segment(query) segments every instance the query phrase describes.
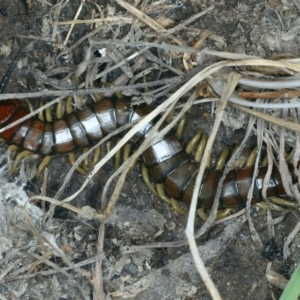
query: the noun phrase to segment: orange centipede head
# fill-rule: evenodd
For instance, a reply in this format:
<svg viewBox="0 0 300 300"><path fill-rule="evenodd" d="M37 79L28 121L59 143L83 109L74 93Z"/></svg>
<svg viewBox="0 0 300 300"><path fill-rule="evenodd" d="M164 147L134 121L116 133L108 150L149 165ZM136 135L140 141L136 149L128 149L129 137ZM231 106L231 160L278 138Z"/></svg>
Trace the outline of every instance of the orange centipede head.
<svg viewBox="0 0 300 300"><path fill-rule="evenodd" d="M16 99L12 99L14 100L10 100L0 101L0 125L6 123L7 121L15 112L21 105L20 101Z"/></svg>
<svg viewBox="0 0 300 300"><path fill-rule="evenodd" d="M28 110L24 107L21 104L19 100L15 99L12 100L0 101L0 128L2 128L20 119L28 114ZM22 124L18 124L6 130L5 131L0 133L0 138L5 139L3 140L9 141L12 137L13 135L20 126Z"/></svg>

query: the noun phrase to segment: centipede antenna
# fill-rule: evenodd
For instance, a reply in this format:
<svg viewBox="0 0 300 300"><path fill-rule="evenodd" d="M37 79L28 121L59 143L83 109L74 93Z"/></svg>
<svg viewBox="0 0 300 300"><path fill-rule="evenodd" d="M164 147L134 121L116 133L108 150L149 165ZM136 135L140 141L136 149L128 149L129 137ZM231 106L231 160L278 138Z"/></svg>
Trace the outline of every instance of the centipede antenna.
<svg viewBox="0 0 300 300"><path fill-rule="evenodd" d="M17 62L21 55L22 51L22 47L21 46L18 52L13 61L13 62L6 73L2 79L2 80L0 84L0 94L2 94L7 84L14 69L17 63Z"/></svg>

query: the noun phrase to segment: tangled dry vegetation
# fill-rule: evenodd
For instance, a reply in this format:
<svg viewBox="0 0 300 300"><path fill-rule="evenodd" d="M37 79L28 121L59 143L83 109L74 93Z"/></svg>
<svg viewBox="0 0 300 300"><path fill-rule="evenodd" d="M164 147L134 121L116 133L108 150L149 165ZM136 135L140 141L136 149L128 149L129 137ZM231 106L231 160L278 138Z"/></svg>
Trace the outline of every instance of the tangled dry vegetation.
<svg viewBox="0 0 300 300"><path fill-rule="evenodd" d="M40 31L18 35L25 45L18 66L23 72L24 78L34 78L34 91L0 95L0 100L16 98L21 99L29 98L34 102L42 97L49 100L30 115L35 115L69 96L73 97L75 106L80 108L82 97L99 93L109 97L118 92L131 97L133 105L162 103L142 120L112 133L79 158L75 165L65 174L53 197L47 197L47 171L43 179L42 193L29 197L23 190L24 182L31 176L21 170L21 175L7 181L7 175L1 175L1 237L1 298L6 299L203 299L210 298L199 278L198 272L213 298L240 299L241 294L246 293L245 299L268 299L270 292L267 281L281 289L288 281L272 269L272 263L264 264L267 268L264 289L254 281L250 290L241 280L232 291L227 290L229 273L219 280L216 274L211 281L204 264L226 252L229 242L236 238L245 222L249 225L252 247L260 254L263 244L260 232L256 230L249 200L245 209L221 221L215 221L218 205L217 198L207 222L195 225L196 193L187 217L178 219L175 212L170 219L155 209L139 210L132 206L118 205L131 165L154 140L146 139L124 164L103 183L104 187L101 191L101 205L76 207L74 200L92 186L91 181L142 126L159 115L154 131L175 107L177 112L169 127L174 127L180 118L195 105L211 101L218 109L212 108L213 124L197 177L197 192L210 153L222 123L231 128L240 128L247 124L245 137L241 143L241 148L253 133L257 136L258 153L265 144L270 162L278 156L281 174L287 174L285 156L286 143L294 145L292 161L296 165L300 157L299 121L299 108L272 108L252 109L231 102L230 97L241 77L234 75L230 77L219 100L204 82L206 78L225 67L258 77L289 75L295 77L300 72L299 55L299 5L298 1L273 1L248 5L248 1L227 4L210 1L143 1L127 2L122 0L110 1L47 1L26 1L29 13L35 10L41 14ZM74 170L95 148L131 126L132 127L111 151L103 157L86 178L82 178L78 189L66 195L65 189L74 183ZM293 218L292 227L282 247L285 260L291 256L292 240L296 246L300 227L299 216L296 212L276 207L275 218L268 210L266 219L268 231L263 237L275 238L275 227L288 215ZM298 103L299 89L279 90L275 92L248 91L239 89L239 96L249 99L258 99L257 103L274 102L279 104L290 98L292 103ZM212 226L225 223L221 234L197 246L197 239L204 237ZM179 222L187 222L185 239L183 229L169 241L163 231L172 232ZM56 206L64 207L70 213L67 221L54 218L53 211ZM168 261L160 265L152 262L160 249L173 249L165 252ZM290 194L300 201L297 185L286 184ZM12 45L3 44L0 50L3 56L9 56ZM290 54L270 60L264 58L283 53ZM1 174L7 174L6 162L3 158ZM18 84L28 87L31 83L21 78ZM108 236L112 232L121 232L118 238ZM113 87L101 87L105 82L113 82ZM156 238L162 235L164 239L160 243ZM238 277L249 273L241 270ZM292 259L299 262L299 254ZM154 138L164 135L163 131ZM277 296L281 291L275 290Z"/></svg>

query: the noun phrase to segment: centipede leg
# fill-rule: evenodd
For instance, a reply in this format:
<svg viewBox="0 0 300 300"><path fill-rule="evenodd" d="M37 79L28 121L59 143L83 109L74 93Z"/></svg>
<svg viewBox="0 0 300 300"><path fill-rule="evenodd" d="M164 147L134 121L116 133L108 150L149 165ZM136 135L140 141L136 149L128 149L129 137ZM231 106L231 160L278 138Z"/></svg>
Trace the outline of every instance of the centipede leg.
<svg viewBox="0 0 300 300"><path fill-rule="evenodd" d="M228 216L229 216L232 211L233 210L229 208L225 208L224 210L218 212L216 216L216 217L215 221L216 220L222 219ZM203 207L197 210L198 217L199 216L202 220L206 221L208 219L209 215L206 213L204 208Z"/></svg>
<svg viewBox="0 0 300 300"><path fill-rule="evenodd" d="M129 158L130 154L132 151L132 145L127 143L124 147L123 154L123 162L124 162ZM137 158L136 160L134 160L131 164L128 172L131 172L132 170L135 166L137 162Z"/></svg>
<svg viewBox="0 0 300 300"><path fill-rule="evenodd" d="M76 161L76 158L74 152L70 152L68 156L69 157L69 161L71 165L74 165ZM78 167L80 166L76 167L76 172L77 170L80 174L84 175L87 175L86 171L80 167Z"/></svg>
<svg viewBox="0 0 300 300"><path fill-rule="evenodd" d="M270 199L270 203L271 202L279 206L285 207L292 208L299 211L300 210L296 202L287 200L279 197L275 197L275 198ZM269 205L270 204L264 201L262 201L260 202L255 204L255 206L261 209L266 210L273 210L273 208Z"/></svg>
<svg viewBox="0 0 300 300"><path fill-rule="evenodd" d="M87 158L86 156L82 162L81 166L83 170L86 170L88 168L89 162L89 158L87 155ZM83 150L83 154L87 152L89 150L88 148L84 148Z"/></svg>
<svg viewBox="0 0 300 300"><path fill-rule="evenodd" d="M174 116L175 110L176 109L172 109L168 115L166 119L167 124L168 123L172 123L171 122Z"/></svg>
<svg viewBox="0 0 300 300"><path fill-rule="evenodd" d="M253 149L248 148L244 148L231 168L231 170L240 169L242 169L245 165L249 156L250 156L253 150ZM233 153L234 155L238 148L238 147L236 147L233 151Z"/></svg>
<svg viewBox="0 0 300 300"><path fill-rule="evenodd" d="M203 132L201 139L201 140L195 153L194 160L195 158L195 161L199 163L201 161L204 151L207 141L207 135L204 133ZM210 162L207 163L210 164Z"/></svg>
<svg viewBox="0 0 300 300"><path fill-rule="evenodd" d="M63 116L64 112L64 108L63 101L61 100L57 103L56 110L56 115L57 119L61 119Z"/></svg>
<svg viewBox="0 0 300 300"><path fill-rule="evenodd" d="M131 151L132 145L128 143L126 144L125 144L123 152L123 162L124 162L129 158Z"/></svg>
<svg viewBox="0 0 300 300"><path fill-rule="evenodd" d="M257 147L255 147L250 154L246 162L245 167L253 167L254 164L258 153Z"/></svg>
<svg viewBox="0 0 300 300"><path fill-rule="evenodd" d="M115 171L120 167L121 155L121 150L118 150L115 155L115 167L114 165ZM111 141L108 141L106 144L107 151L108 153L111 149ZM117 139L116 145L117 144L118 144L120 140L121 139Z"/></svg>
<svg viewBox="0 0 300 300"><path fill-rule="evenodd" d="M73 109L72 100L73 99L72 96L68 96L66 99L66 110L67 114L72 113Z"/></svg>
<svg viewBox="0 0 300 300"><path fill-rule="evenodd" d="M186 214L188 210L186 209L181 208L178 203L173 197L169 198L165 195L164 188L162 184L156 184L156 188L158 196L161 199L172 206L173 209L180 214Z"/></svg>
<svg viewBox="0 0 300 300"><path fill-rule="evenodd" d="M186 118L184 114L180 119L178 123L177 130L176 128L176 133L180 139L181 138L182 138L184 128L186 123ZM166 119L167 124L168 123L172 123L171 122L174 116L175 110L174 108L169 114Z"/></svg>
<svg viewBox="0 0 300 300"><path fill-rule="evenodd" d="M226 163L228 157L230 153L230 151L229 147L226 147L223 151L219 158L219 160L217 162L216 166L216 170L221 171L223 170Z"/></svg>
<svg viewBox="0 0 300 300"><path fill-rule="evenodd" d="M264 165L268 165L268 156L266 155L262 161L261 165L264 166Z"/></svg>
<svg viewBox="0 0 300 300"><path fill-rule="evenodd" d="M28 98L25 98L25 101L29 111L32 112L34 111L34 108L32 104Z"/></svg>
<svg viewBox="0 0 300 300"><path fill-rule="evenodd" d="M180 137L178 138L182 138L184 128L186 123L186 118L184 114L180 119L177 127L176 134Z"/></svg>
<svg viewBox="0 0 300 300"><path fill-rule="evenodd" d="M100 158L101 152L100 146L99 146L97 147L96 147L93 153L93 158L89 165L90 168L91 166L91 168L95 166L98 162Z"/></svg>
<svg viewBox="0 0 300 300"><path fill-rule="evenodd" d="M279 197L274 197L276 198L272 198L271 201L272 202L277 205L291 208L295 209L299 211L299 208L296 202L291 201L287 200L284 199Z"/></svg>
<svg viewBox="0 0 300 300"><path fill-rule="evenodd" d="M39 165L36 172L36 178L38 179L40 175L49 163L52 157L53 156L45 156L42 161Z"/></svg>
<svg viewBox="0 0 300 300"><path fill-rule="evenodd" d="M273 210L273 208L269 205L270 204L264 201L262 201L257 203L256 202L255 206L261 209L266 210Z"/></svg>
<svg viewBox="0 0 300 300"><path fill-rule="evenodd" d="M17 151L19 149L18 146L14 145L10 145L8 148L7 153L7 158L8 170L9 168L10 172L12 172L13 166L13 153Z"/></svg>
<svg viewBox="0 0 300 300"><path fill-rule="evenodd" d="M42 111L41 110L38 114L38 119L42 121L43 123L45 119L44 115L44 112ZM40 100L39 105L39 107L42 107L44 104L43 100Z"/></svg>
<svg viewBox="0 0 300 300"><path fill-rule="evenodd" d="M32 152L28 150L23 150L25 151L20 152L15 159L11 170L11 173L15 173L18 169L19 164L21 161L23 159L31 155L32 153Z"/></svg>
<svg viewBox="0 0 300 300"><path fill-rule="evenodd" d="M158 194L151 181L149 175L149 171L144 164L143 166L142 164L142 176L145 183L152 193L154 193L157 197L158 195Z"/></svg>
<svg viewBox="0 0 300 300"><path fill-rule="evenodd" d="M186 147L186 149L185 149L188 154L190 154L195 147L199 141L201 137L203 134L203 133L202 129L199 129L195 135L193 137Z"/></svg>

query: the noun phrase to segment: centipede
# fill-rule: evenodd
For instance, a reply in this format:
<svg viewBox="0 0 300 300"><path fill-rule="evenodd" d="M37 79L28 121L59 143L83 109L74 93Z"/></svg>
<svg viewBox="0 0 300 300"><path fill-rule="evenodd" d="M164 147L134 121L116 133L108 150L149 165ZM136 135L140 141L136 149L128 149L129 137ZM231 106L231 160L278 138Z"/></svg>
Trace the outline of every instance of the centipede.
<svg viewBox="0 0 300 300"><path fill-rule="evenodd" d="M132 106L130 97L106 98L68 113L62 118L49 122L32 117L21 123L2 132L0 137L9 143L17 146L22 149L45 156L70 153L76 148L83 148L91 146L121 126L141 118L150 113L153 109L146 104ZM172 130L157 141L142 153L145 175L143 175L147 185L153 191L162 199L175 199L175 201L182 201L188 205L190 204L199 167L200 153L196 151L197 158L191 158L189 147L184 148L178 135ZM233 208L246 203L248 194L254 174L253 164L245 162L239 169L232 169L226 176L222 188L220 200L220 206L226 208ZM216 169L212 171L207 168L204 175L198 197L198 206L210 210L213 204L216 193L216 187L222 175L222 167L217 165ZM29 110L17 99L0 101L0 129L29 114ZM266 191L267 198L276 203L286 205L279 199L287 197L279 169L274 165ZM269 166L263 165L258 168L251 204L259 203L264 200L262 194L263 182ZM148 136L149 131L154 126L155 120L142 127L129 141L133 146L138 147ZM3 82L0 86L2 93L14 66L14 62L4 77ZM158 186L162 186L163 190L153 188L149 178L148 171L154 183ZM196 139L199 140L202 134L202 145L205 138L204 133L199 133ZM163 130L169 123L164 122L158 131ZM290 175L293 176L293 166L289 165ZM164 191L168 194L167 198Z"/></svg>

